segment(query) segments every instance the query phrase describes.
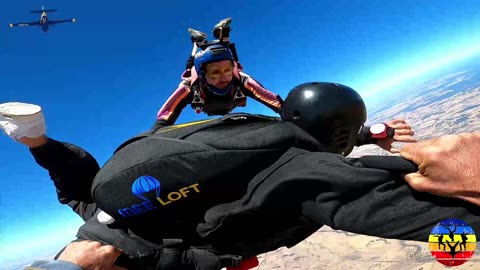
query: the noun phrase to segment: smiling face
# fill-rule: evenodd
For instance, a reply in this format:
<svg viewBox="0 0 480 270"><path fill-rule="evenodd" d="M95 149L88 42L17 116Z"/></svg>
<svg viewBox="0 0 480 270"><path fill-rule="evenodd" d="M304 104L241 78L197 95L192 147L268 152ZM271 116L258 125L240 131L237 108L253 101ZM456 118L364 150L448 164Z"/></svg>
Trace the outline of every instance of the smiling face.
<svg viewBox="0 0 480 270"><path fill-rule="evenodd" d="M228 60L223 60L221 61L215 62L207 64L205 71L206 71L205 76L207 84L213 85L214 87L222 89L227 87L231 81L233 77L233 71L234 67L232 61Z"/></svg>

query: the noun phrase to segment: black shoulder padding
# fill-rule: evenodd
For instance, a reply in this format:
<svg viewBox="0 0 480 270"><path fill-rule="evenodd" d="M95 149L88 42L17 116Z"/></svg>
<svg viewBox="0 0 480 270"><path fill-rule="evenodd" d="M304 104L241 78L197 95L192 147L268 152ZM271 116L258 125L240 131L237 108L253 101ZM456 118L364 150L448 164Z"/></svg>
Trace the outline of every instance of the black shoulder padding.
<svg viewBox="0 0 480 270"><path fill-rule="evenodd" d="M250 180L261 171L272 164L289 148L300 145L311 150L319 151L324 148L320 143L292 123L279 120L268 116L244 114L233 114L220 118L162 128L155 133L130 143L116 152L95 177L92 187L92 196L100 208L139 235L151 240L167 238L177 238L186 239L197 238L196 225L202 221L206 210L215 205L236 200L244 195Z"/></svg>

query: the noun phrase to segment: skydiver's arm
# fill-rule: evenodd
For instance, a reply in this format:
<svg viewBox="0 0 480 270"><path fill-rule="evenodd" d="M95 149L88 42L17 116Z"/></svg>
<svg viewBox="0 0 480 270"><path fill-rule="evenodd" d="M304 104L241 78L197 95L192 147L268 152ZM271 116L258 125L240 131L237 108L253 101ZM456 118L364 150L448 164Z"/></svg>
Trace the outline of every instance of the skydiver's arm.
<svg viewBox="0 0 480 270"><path fill-rule="evenodd" d="M331 194L321 192L315 199L302 205L304 215L313 220L330 220L327 224L334 229L378 237L427 242L432 229L436 225L442 220L455 217L465 221L475 230L480 229L480 212L478 208L471 204L454 199L441 197L426 193L417 192L405 183L402 178L403 171L398 171L391 169L381 169L373 163L368 164L362 159L338 159L323 163L316 169L327 172L329 174L322 173L325 179L331 173L333 184L332 189L338 191L338 199L331 199ZM298 160L302 165L309 162L313 165L326 158L326 154L318 153L310 153ZM403 160L399 157L391 157L377 156L375 161L389 167L397 161ZM325 211L330 211L331 219L320 212ZM313 166L307 166L311 172L306 174L315 174Z"/></svg>
<svg viewBox="0 0 480 270"><path fill-rule="evenodd" d="M480 210L474 205L455 200L414 191L401 178L403 164L401 157L375 156L377 165L373 165L364 158L356 159L347 159L339 155L322 152L313 152L292 148L274 164L260 173L251 180L246 194L241 200L229 204L216 206L207 211L205 218L206 222L198 227L200 235L216 240L229 239L231 246L237 242L256 241L264 243L271 240L279 241L278 238L264 239L276 231L290 226L303 217L319 225L327 225L334 229L379 237L407 240L426 241L433 227L441 220L454 217L464 220L475 230L480 230ZM237 240L232 235L240 235Z"/></svg>
<svg viewBox="0 0 480 270"><path fill-rule="evenodd" d="M361 128L358 134L357 139L356 146L360 146L368 144L375 144L377 143L377 139L371 138L370 133L370 126L365 126Z"/></svg>
<svg viewBox="0 0 480 270"><path fill-rule="evenodd" d="M414 132L410 125L407 124L405 120L401 119L394 119L385 123L388 127L388 132L387 130L388 137L384 138L378 139L371 138L370 127L363 127L359 132L356 146L359 146L367 144L376 144L383 149L392 153L398 153L401 151L398 149L393 147L393 142L415 142Z"/></svg>
<svg viewBox="0 0 480 270"><path fill-rule="evenodd" d="M173 125L180 114L187 104L191 103L193 95L190 89L187 85L188 81L182 81L177 88L161 108L157 114L157 118L151 130L153 132L164 126Z"/></svg>
<svg viewBox="0 0 480 270"><path fill-rule="evenodd" d="M283 101L279 95L272 92L263 87L261 84L250 76L242 72L240 72L242 82L244 87L248 91L246 91L245 95L250 97L258 101L273 110L274 112L279 113L280 109L283 105Z"/></svg>

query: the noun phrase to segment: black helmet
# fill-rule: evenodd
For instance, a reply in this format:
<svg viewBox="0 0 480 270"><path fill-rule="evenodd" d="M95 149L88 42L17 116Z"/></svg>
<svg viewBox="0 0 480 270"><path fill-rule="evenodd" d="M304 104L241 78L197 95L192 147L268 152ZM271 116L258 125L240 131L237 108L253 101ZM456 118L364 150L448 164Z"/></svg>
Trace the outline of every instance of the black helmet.
<svg viewBox="0 0 480 270"><path fill-rule="evenodd" d="M367 113L365 103L359 94L354 90L347 86L335 83L323 82L311 82L298 85L290 91L284 102L282 112L282 119L288 121L292 121L327 146L328 150L332 152L347 155L351 152L356 143L359 130L365 122L367 117Z"/></svg>

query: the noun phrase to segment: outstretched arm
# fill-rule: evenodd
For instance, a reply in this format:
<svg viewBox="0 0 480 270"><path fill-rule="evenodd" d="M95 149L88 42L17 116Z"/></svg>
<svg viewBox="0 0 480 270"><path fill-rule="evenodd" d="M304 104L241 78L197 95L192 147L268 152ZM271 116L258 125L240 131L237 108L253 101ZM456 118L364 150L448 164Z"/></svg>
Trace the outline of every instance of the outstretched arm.
<svg viewBox="0 0 480 270"><path fill-rule="evenodd" d="M453 216L462 219L476 230L480 230L480 219L478 207L456 200L448 199L429 194L422 194L413 190L400 179L406 161L399 157L372 156L367 163L366 158L354 159L347 159L331 153L313 152L293 148L286 153L274 164L260 173L250 181L246 195L240 200L228 204L218 205L208 210L205 216L206 222L197 227L200 235L219 242L229 238L230 244L246 242L255 242L267 243L272 240L281 241L275 234L279 230L283 231L296 225L302 218L306 218L318 226L327 225L334 229L379 237L406 240L427 241L432 228L440 221ZM371 158L377 160L374 165ZM294 237L289 235L284 238Z"/></svg>
<svg viewBox="0 0 480 270"><path fill-rule="evenodd" d="M184 109L186 105L190 103L192 99L192 93L190 89L187 85L187 81L182 81L177 88L161 108L157 114L157 118L151 130L152 133L162 127L169 125L173 125L183 109Z"/></svg>
<svg viewBox="0 0 480 270"><path fill-rule="evenodd" d="M283 101L279 95L272 92L263 87L261 84L250 76L242 72L240 72L242 83L247 90L248 91L244 94L258 101L271 109L277 113L279 113L280 109L283 105Z"/></svg>

